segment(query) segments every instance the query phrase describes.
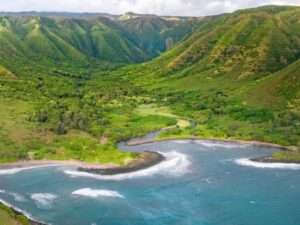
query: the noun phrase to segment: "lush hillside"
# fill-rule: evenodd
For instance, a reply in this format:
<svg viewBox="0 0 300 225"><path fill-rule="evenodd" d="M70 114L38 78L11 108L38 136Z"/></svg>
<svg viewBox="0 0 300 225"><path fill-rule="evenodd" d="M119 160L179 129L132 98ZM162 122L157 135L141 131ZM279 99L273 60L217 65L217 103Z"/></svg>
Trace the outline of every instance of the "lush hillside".
<svg viewBox="0 0 300 225"><path fill-rule="evenodd" d="M300 146L300 111L299 107L300 91L299 77L300 63L300 32L298 28L300 19L300 9L296 7L276 7L270 6L200 19L128 14L124 16L97 16L93 15L75 16L50 15L43 17L28 15L22 17L17 15L1 17L0 34L0 133L0 161L4 162L22 159L74 159L92 162L111 162L123 164L137 155L117 151L116 142L175 124L179 125L162 133L162 137L199 137L256 140L296 146ZM131 65L116 69L114 64L140 62L161 55L147 63ZM181 122L184 117L194 121L194 126L188 127ZM284 154L276 157L287 158L291 157ZM297 151L292 158L296 159L299 155Z"/></svg>
<svg viewBox="0 0 300 225"><path fill-rule="evenodd" d="M162 136L191 136L229 138L267 141L287 145L300 145L299 127L300 113L298 105L300 88L299 84L300 33L298 28L300 19L300 7L281 7L269 6L255 9L244 10L229 14L204 18L190 37L184 41L179 43L169 51L151 62L137 67L126 67L116 72L156 95L157 99L161 99L180 115L192 118L196 121L197 126L187 130L176 129L168 132Z"/></svg>
<svg viewBox="0 0 300 225"><path fill-rule="evenodd" d="M135 40L139 47L145 50L148 56L154 57L167 50L171 48L179 41L183 39L189 35L193 30L196 26L200 20L195 18L172 18L160 17L152 15L145 16L141 17L130 13L127 17L121 17L121 22L126 29L127 30L135 35Z"/></svg>
<svg viewBox="0 0 300 225"><path fill-rule="evenodd" d="M296 7L273 7L269 6L251 10L239 11L232 14L204 18L200 23L196 31L186 40L180 43L161 57L149 64L155 67L159 62L161 70L155 71L162 75L173 74L180 74L182 75L194 73L208 73L213 77L221 76L225 74L237 80L248 79L257 79L269 74L277 71L285 67L299 58L299 48L300 44L299 39L300 34L297 28L300 10Z"/></svg>
<svg viewBox="0 0 300 225"><path fill-rule="evenodd" d="M144 61L158 55L165 50L168 42L176 43L190 33L192 29L187 29L180 24L187 22L181 20L174 22L156 16L153 21L154 27L144 26L142 32L133 28L136 23L143 23L148 17L140 16L133 20L120 20L116 17L109 18L103 15L97 16L76 17L50 16L47 14L43 16L32 15L20 16L13 14L13 16L4 16L0 17L0 56L1 60L8 64L14 59L20 61L37 61L43 61L43 63L70 64L76 64L86 66L95 61L99 62L104 61L112 63L131 63ZM145 35L148 37L146 41Z"/></svg>

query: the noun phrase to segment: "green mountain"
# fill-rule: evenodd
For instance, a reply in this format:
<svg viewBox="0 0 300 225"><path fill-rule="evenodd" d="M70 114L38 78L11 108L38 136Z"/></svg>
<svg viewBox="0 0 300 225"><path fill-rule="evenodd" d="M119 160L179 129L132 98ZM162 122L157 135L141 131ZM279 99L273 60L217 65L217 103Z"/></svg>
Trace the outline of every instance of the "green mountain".
<svg viewBox="0 0 300 225"><path fill-rule="evenodd" d="M134 76L128 76L139 84L155 88L164 88L170 91L203 89L206 90L208 85L221 89L228 83L233 86L238 85L245 90L244 84L267 82L271 80L277 80L277 86L284 87L289 87L292 77L297 82L297 69L299 65L298 61L300 57L300 32L297 28L300 15L300 7L281 7L269 6L255 9L245 10L238 11L232 14L226 14L218 16L204 18L199 22L196 30L186 39L178 43L170 50L159 57L144 65L124 68L134 70ZM142 75L138 75L138 70L142 70ZM298 88L290 88L296 93ZM282 77L280 82L277 77ZM290 75L294 72L294 76Z"/></svg>
<svg viewBox="0 0 300 225"><path fill-rule="evenodd" d="M215 76L227 74L238 79L243 79L263 76L277 71L285 67L299 58L299 48L300 44L299 39L300 33L297 26L300 10L296 7L276 7L270 6L257 9L240 11L231 14L204 18L200 23L196 31L186 40L180 43L174 48L158 59L164 67L162 74L171 73L200 73L209 71Z"/></svg>
<svg viewBox="0 0 300 225"><path fill-rule="evenodd" d="M145 50L146 54L152 57L158 56L161 53L173 47L175 44L189 35L197 25L200 19L192 18L183 18L177 17L173 18L169 17L160 17L153 15L147 15L141 16L133 14L128 14L120 18L121 22L125 29L131 33L136 34L134 38L136 42L140 48Z"/></svg>
<svg viewBox="0 0 300 225"><path fill-rule="evenodd" d="M192 28L187 29L180 25L186 23L186 21L180 20L173 22L158 16L151 18L151 26L144 25L142 32L135 28L136 24L141 24L148 20L148 17L140 16L132 20L128 19L125 20L118 17L99 15L82 16L76 14L72 16L68 14L64 17L65 14L47 14L44 16L38 16L34 14L21 14L22 16L15 14L0 17L0 55L1 59L9 64L9 60L13 59L42 60L46 63L49 61L53 63L67 62L71 64L75 62L80 65L86 65L95 61L106 61L112 63L129 63L142 62L158 55L167 48L170 42L175 43L179 41L191 32ZM144 40L145 34L149 34L148 38Z"/></svg>

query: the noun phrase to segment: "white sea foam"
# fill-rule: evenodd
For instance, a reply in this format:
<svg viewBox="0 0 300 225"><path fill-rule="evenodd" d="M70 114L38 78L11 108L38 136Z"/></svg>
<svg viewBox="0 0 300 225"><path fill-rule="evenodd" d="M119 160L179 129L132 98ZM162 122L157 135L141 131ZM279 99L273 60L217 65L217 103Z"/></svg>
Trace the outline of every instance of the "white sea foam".
<svg viewBox="0 0 300 225"><path fill-rule="evenodd" d="M115 191L110 190L98 189L85 188L77 190L71 193L74 195L77 195L82 196L94 198L103 197L120 198L124 198L124 196L119 193Z"/></svg>
<svg viewBox="0 0 300 225"><path fill-rule="evenodd" d="M0 189L0 192L1 194L5 194L13 197L15 201L19 202L23 202L27 201L25 197L23 195L16 193L12 192L8 192L4 190Z"/></svg>
<svg viewBox="0 0 300 225"><path fill-rule="evenodd" d="M187 156L184 154L174 151L173 152L165 153L160 153L163 154L166 158L166 160L165 160L159 164L152 167L146 169L128 173L113 175L98 175L90 173L69 170L65 170L64 172L69 175L73 177L87 177L102 180L120 180L136 178L148 176L152 176L156 174L160 174L174 176L180 176L185 174L190 171L189 170L190 161L189 161Z"/></svg>
<svg viewBox="0 0 300 225"><path fill-rule="evenodd" d="M235 148L244 148L250 146L247 144L230 143L222 142L207 141L203 141L199 140L194 142L201 145L202 145L206 147L213 148L215 147L222 148L230 149Z"/></svg>
<svg viewBox="0 0 300 225"><path fill-rule="evenodd" d="M13 197L15 201L20 202L26 202L27 201L25 197L22 195L17 193L11 192L9 192L7 193Z"/></svg>
<svg viewBox="0 0 300 225"><path fill-rule="evenodd" d="M259 168L276 169L281 169L296 170L300 170L300 164L288 163L272 163L256 162L246 158L241 158L243 159L238 159L234 161L238 164L238 165L252 167Z"/></svg>
<svg viewBox="0 0 300 225"><path fill-rule="evenodd" d="M36 193L31 195L31 199L33 199L38 208L44 209L48 209L52 208L52 205L55 199L57 199L57 196L53 194L49 193Z"/></svg>
<svg viewBox="0 0 300 225"><path fill-rule="evenodd" d="M208 184L212 184L214 181L214 179L210 177L202 179L204 181Z"/></svg>
<svg viewBox="0 0 300 225"><path fill-rule="evenodd" d="M48 167L52 167L57 166L59 165L48 165L34 166L26 167L18 168L4 169L0 170L0 175L12 175L23 171L42 168Z"/></svg>
<svg viewBox="0 0 300 225"><path fill-rule="evenodd" d="M174 140L173 142L177 144L187 144L192 142L189 140Z"/></svg>

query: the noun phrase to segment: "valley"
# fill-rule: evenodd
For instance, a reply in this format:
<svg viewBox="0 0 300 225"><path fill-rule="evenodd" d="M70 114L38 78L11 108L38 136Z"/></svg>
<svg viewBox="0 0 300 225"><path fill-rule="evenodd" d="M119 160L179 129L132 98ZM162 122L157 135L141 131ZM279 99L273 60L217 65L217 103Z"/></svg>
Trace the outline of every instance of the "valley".
<svg viewBox="0 0 300 225"><path fill-rule="evenodd" d="M48 15L44 17L32 15L21 16L15 15L1 17L1 68L0 73L1 111L1 148L0 153L2 162L33 159L71 159L103 163L121 163L137 156L119 153L116 148L116 143L123 140L176 124L178 119L182 122L187 119L194 121L195 127L187 124L169 129L162 133L160 137L191 137L252 140L268 142L296 148L299 144L299 109L297 105L299 98L299 65L298 61L300 33L294 28L296 19L300 17L299 7L269 7L239 11L232 14L201 18L180 18L173 20L161 17L129 14L125 16L112 19L103 16L69 17ZM151 61L141 64L125 65L156 56L167 49L166 40L172 38L175 46ZM290 158L284 152L274 157ZM98 55L89 49L103 53ZM120 42L113 40L117 36Z"/></svg>
<svg viewBox="0 0 300 225"><path fill-rule="evenodd" d="M118 143L137 137L141 137L151 132L161 130L156 140L194 139L237 141L239 140L264 142L283 146L288 151L274 151L270 160L275 162L300 163L300 8L289 6L265 6L252 9L240 10L232 13L203 17L173 17L128 13L124 15L61 13L0 13L0 163L10 163L39 160L68 161L73 160L91 164L125 166L142 156L142 152L119 151ZM17 219L13 211L1 206L0 211L0 219L5 218L8 224L28 224L25 218Z"/></svg>

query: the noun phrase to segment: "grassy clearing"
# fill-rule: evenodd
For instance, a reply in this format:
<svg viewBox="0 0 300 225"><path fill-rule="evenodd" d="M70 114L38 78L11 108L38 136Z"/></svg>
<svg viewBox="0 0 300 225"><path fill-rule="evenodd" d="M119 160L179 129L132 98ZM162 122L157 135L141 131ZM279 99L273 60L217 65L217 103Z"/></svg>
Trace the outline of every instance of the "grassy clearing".
<svg viewBox="0 0 300 225"><path fill-rule="evenodd" d="M0 97L0 120L1 132L6 134L11 140L18 142L22 141L25 138L27 138L32 135L31 128L31 126L26 119L27 114L25 113L32 111L32 107L31 107L30 103L24 102L24 101L7 98Z"/></svg>
<svg viewBox="0 0 300 225"><path fill-rule="evenodd" d="M176 126L180 128L186 128L190 126L191 125L190 121L187 120L182 118L177 115L174 114L169 107L165 106L159 106L155 104L149 104L147 105L140 105L136 110L136 112L140 115L145 115L143 116L150 115L154 115L167 117L176 119Z"/></svg>
<svg viewBox="0 0 300 225"><path fill-rule="evenodd" d="M170 108L165 106L158 106L155 104L145 104L143 105L139 105L136 110L137 113L141 115L157 115L176 118L178 117L172 113L171 112Z"/></svg>

